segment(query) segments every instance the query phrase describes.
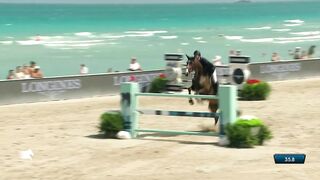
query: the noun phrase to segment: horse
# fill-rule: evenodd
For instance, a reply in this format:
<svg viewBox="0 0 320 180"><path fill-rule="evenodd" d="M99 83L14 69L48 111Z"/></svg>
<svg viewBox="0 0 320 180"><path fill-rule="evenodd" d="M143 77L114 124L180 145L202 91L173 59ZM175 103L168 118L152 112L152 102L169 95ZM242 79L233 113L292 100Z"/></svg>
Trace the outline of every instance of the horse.
<svg viewBox="0 0 320 180"><path fill-rule="evenodd" d="M195 60L194 57L191 57L187 56L188 60L187 61L187 76L188 74L189 73L194 72L194 76L192 80L192 85L188 89L188 93L191 94L191 91L195 91L195 94L204 95L217 95L217 84L214 83L211 76L204 72L204 68L200 62ZM214 99L208 99L209 103L208 108L211 112L216 113L218 109L218 100ZM188 102L192 105L194 104L194 103L191 97ZM219 118L215 117L215 126Z"/></svg>

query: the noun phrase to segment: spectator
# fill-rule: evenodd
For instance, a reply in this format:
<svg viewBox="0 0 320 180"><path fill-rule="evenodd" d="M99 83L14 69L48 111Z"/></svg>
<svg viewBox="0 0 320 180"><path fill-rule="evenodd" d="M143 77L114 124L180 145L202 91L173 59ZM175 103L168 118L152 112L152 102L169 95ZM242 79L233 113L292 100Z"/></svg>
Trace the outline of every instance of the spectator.
<svg viewBox="0 0 320 180"><path fill-rule="evenodd" d="M237 50L235 55L237 56L241 56L241 50Z"/></svg>
<svg viewBox="0 0 320 180"><path fill-rule="evenodd" d="M15 75L14 70L9 70L7 77L8 81L9 80L15 79Z"/></svg>
<svg viewBox="0 0 320 180"><path fill-rule="evenodd" d="M222 60L221 62L222 57L220 56L215 56L214 60L213 58L213 63L215 66L219 65L217 66L222 65Z"/></svg>
<svg viewBox="0 0 320 180"><path fill-rule="evenodd" d="M131 61L129 68L130 71L142 71L140 64L139 64L134 56L133 58L132 56Z"/></svg>
<svg viewBox="0 0 320 180"><path fill-rule="evenodd" d="M236 55L235 50L230 50L229 52L229 56L235 56Z"/></svg>
<svg viewBox="0 0 320 180"><path fill-rule="evenodd" d="M18 79L25 79L25 76L21 67L22 66L17 66L16 69L15 73L15 77Z"/></svg>
<svg viewBox="0 0 320 180"><path fill-rule="evenodd" d="M278 53L275 52L272 54L271 61L280 61L280 55L279 57Z"/></svg>
<svg viewBox="0 0 320 180"><path fill-rule="evenodd" d="M29 72L30 76L34 71L34 69L36 65L36 62L34 61L30 61Z"/></svg>
<svg viewBox="0 0 320 180"><path fill-rule="evenodd" d="M89 72L88 66L87 68L85 64L81 64L80 67L80 74L88 74Z"/></svg>
<svg viewBox="0 0 320 180"><path fill-rule="evenodd" d="M296 47L294 53L293 54L293 58L296 59L300 59L301 57L301 56L300 52L301 54L300 50L301 48L300 47Z"/></svg>
<svg viewBox="0 0 320 180"><path fill-rule="evenodd" d="M107 73L111 73L113 71L112 68L108 68Z"/></svg>
<svg viewBox="0 0 320 180"><path fill-rule="evenodd" d="M43 75L41 71L39 66L35 66L34 69L34 70L31 75L32 78L43 78Z"/></svg>
<svg viewBox="0 0 320 180"><path fill-rule="evenodd" d="M26 64L24 65L23 66L22 71L24 74L24 79L28 79L31 78L30 71L29 73L29 68Z"/></svg>
<svg viewBox="0 0 320 180"><path fill-rule="evenodd" d="M313 58L313 57L315 50L316 46L314 45L313 45L309 47L308 54L308 58Z"/></svg>

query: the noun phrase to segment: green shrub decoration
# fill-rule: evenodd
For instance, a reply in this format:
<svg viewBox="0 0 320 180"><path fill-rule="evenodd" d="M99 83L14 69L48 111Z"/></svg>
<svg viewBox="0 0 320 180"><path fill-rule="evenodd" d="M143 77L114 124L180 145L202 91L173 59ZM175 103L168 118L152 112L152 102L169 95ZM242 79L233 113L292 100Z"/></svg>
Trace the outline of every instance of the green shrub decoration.
<svg viewBox="0 0 320 180"><path fill-rule="evenodd" d="M164 74L160 74L160 76L153 79L153 81L151 83L149 92L154 93L160 93L165 91L166 90L166 86L168 82L168 80L165 76Z"/></svg>
<svg viewBox="0 0 320 180"><path fill-rule="evenodd" d="M107 113L103 113L100 118L100 123L98 129L99 127L100 132L102 132L108 137L114 137L116 133L124 129L123 123L123 118L120 112L105 112Z"/></svg>
<svg viewBox="0 0 320 180"><path fill-rule="evenodd" d="M267 126L263 124L263 122L259 119L257 118L249 120L245 119L239 119L233 124L228 124L226 128L226 132L228 139L230 143L229 145L230 147L245 148L250 148L254 146L255 145L263 145L264 141L265 141L272 138L271 132Z"/></svg>
<svg viewBox="0 0 320 180"><path fill-rule="evenodd" d="M244 100L265 100L269 95L271 91L271 89L270 85L266 82L258 81L260 80L250 79L252 80L248 80L243 86L243 88L240 92L239 96Z"/></svg>

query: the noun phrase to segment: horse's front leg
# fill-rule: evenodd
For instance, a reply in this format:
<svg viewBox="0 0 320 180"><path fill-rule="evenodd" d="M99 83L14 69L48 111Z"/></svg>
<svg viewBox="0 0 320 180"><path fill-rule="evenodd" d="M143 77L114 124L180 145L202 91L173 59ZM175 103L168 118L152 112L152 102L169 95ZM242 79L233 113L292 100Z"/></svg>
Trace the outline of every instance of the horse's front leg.
<svg viewBox="0 0 320 180"><path fill-rule="evenodd" d="M189 98L189 103L190 105L194 105L194 102L192 98ZM188 94L191 95L191 88L188 88Z"/></svg>

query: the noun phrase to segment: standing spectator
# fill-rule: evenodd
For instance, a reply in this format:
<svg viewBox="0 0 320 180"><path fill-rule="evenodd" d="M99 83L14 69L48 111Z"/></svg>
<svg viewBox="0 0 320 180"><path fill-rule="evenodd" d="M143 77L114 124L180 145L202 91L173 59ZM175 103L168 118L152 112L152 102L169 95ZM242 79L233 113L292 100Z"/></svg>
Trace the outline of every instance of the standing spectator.
<svg viewBox="0 0 320 180"><path fill-rule="evenodd" d="M301 48L300 47L296 47L294 53L293 54L293 58L296 59L300 59L301 58L301 54L300 50Z"/></svg>
<svg viewBox="0 0 320 180"><path fill-rule="evenodd" d="M271 61L280 61L280 55L279 57L278 53L275 52L272 54Z"/></svg>
<svg viewBox="0 0 320 180"><path fill-rule="evenodd" d="M18 79L25 79L25 76L22 70L21 66L17 66L15 72L15 77Z"/></svg>
<svg viewBox="0 0 320 180"><path fill-rule="evenodd" d="M43 73L41 71L39 66L35 66L34 69L34 70L31 75L32 78L43 78Z"/></svg>
<svg viewBox="0 0 320 180"><path fill-rule="evenodd" d="M241 56L241 50L236 50L236 54L234 55L238 56Z"/></svg>
<svg viewBox="0 0 320 180"><path fill-rule="evenodd" d="M90 73L89 72L88 66L87 68L85 64L81 64L80 67L80 74L84 74L82 75L86 74Z"/></svg>
<svg viewBox="0 0 320 180"><path fill-rule="evenodd" d="M35 66L36 68L36 62L34 61L30 61L29 72L30 76L34 71Z"/></svg>
<svg viewBox="0 0 320 180"><path fill-rule="evenodd" d="M15 79L15 74L14 70L9 70L7 77L8 81L9 80Z"/></svg>
<svg viewBox="0 0 320 180"><path fill-rule="evenodd" d="M129 68L130 71L142 71L140 64L139 64L134 56L133 58L132 56L131 61Z"/></svg>
<svg viewBox="0 0 320 180"><path fill-rule="evenodd" d="M309 47L308 52L308 58L313 58L313 57L315 50L316 46L314 45L313 45Z"/></svg>
<svg viewBox="0 0 320 180"><path fill-rule="evenodd" d="M235 50L233 50L233 49L229 51L229 56L235 56L236 55Z"/></svg>

